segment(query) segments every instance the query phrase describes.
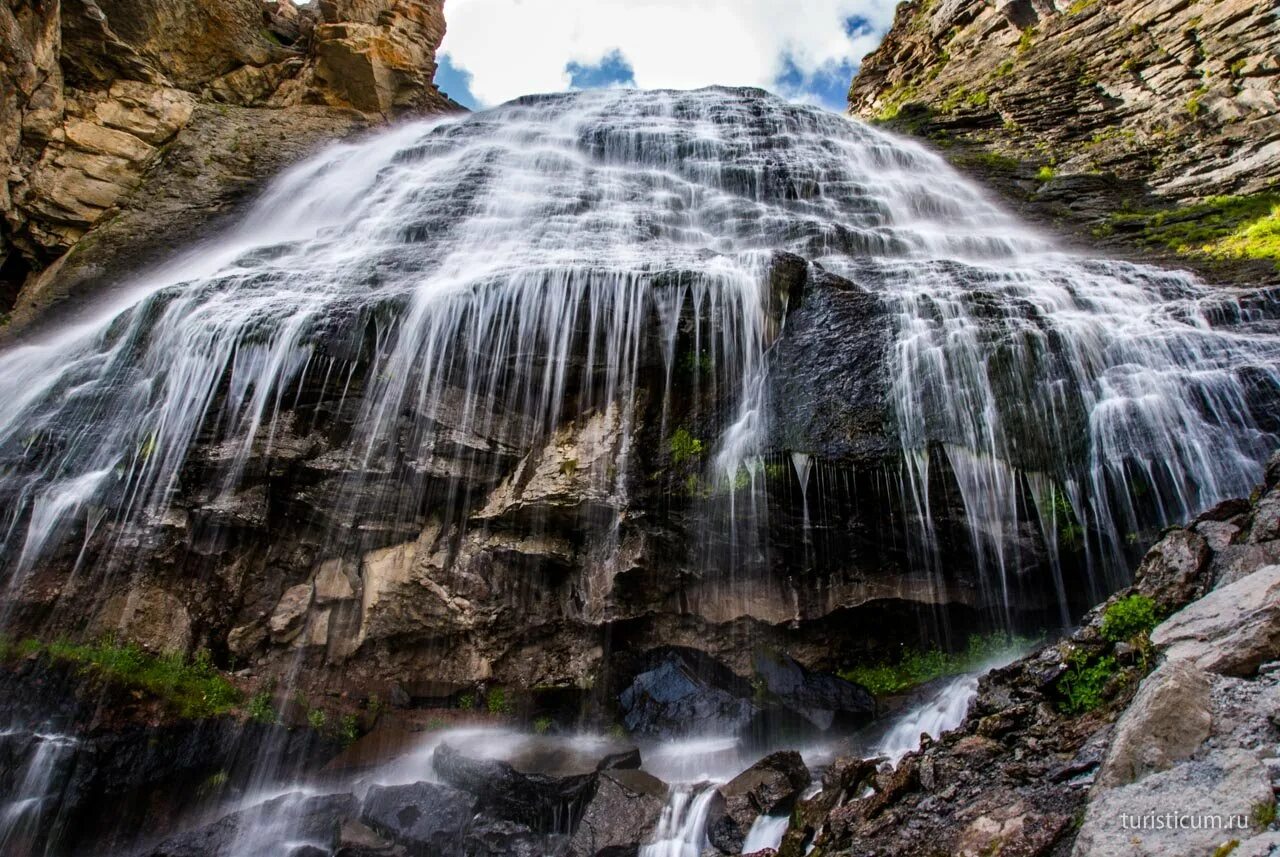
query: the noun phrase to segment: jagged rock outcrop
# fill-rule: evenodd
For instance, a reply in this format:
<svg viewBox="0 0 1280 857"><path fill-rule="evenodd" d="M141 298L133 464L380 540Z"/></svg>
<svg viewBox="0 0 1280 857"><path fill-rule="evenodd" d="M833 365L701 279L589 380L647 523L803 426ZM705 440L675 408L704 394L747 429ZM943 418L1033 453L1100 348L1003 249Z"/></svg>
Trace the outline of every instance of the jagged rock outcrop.
<svg viewBox="0 0 1280 857"><path fill-rule="evenodd" d="M1277 535L1269 525L1280 493L1280 458L1274 458L1255 502L1231 501L1168 533L1148 554L1131 587L1093 610L1074 634L982 679L963 726L905 757L895 768L861 760L839 760L825 773L822 792L797 806L779 855L800 855L814 841L823 854L1078 855L1199 855L1237 839L1240 853L1265 854L1274 838L1274 752L1280 733L1274 715L1280 695L1280 668L1272 648L1237 660L1240 637L1266 639L1257 629L1278 625L1273 613L1244 606L1245 620L1225 606L1245 599L1237 587L1257 580L1256 591L1267 592L1275 571L1262 557ZM1143 634L1118 642L1111 606L1148 598L1167 619L1148 638ZM1185 547L1189 534L1215 533L1192 562ZM1224 559L1244 548L1258 548L1252 566L1223 565ZM1194 650L1179 648L1188 644L1184 628L1194 628ZM1212 627L1202 619L1212 614L1222 620ZM1079 692L1085 686L1095 695L1085 699ZM1229 566L1236 582L1222 577Z"/></svg>
<svg viewBox="0 0 1280 857"><path fill-rule="evenodd" d="M435 52L445 32L441 0L338 0L298 8L289 0L232 0L216 3L145 0L20 0L0 6L0 170L5 176L0 192L0 312L14 330L27 324L45 307L130 271L208 228L211 220L268 177L322 141L342 137L393 116L457 109L434 85ZM101 224L79 254L67 253Z"/></svg>
<svg viewBox="0 0 1280 857"><path fill-rule="evenodd" d="M980 175L1033 217L1075 226L1084 241L1107 239L1130 250L1133 237L1107 221L1110 215L1220 194L1250 195L1272 190L1280 176L1280 23L1267 0L1128 2L1089 0L915 0L900 5L892 28L879 48L865 59L849 93L851 112L863 118L887 122L893 128L932 138L957 165ZM1232 270L1237 275L1275 278L1270 265Z"/></svg>

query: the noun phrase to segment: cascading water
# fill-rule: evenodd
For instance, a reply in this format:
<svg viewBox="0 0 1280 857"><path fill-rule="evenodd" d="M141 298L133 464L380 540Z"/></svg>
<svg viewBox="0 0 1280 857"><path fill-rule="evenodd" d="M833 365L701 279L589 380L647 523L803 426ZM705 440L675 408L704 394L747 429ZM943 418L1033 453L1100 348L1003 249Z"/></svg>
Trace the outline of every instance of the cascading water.
<svg viewBox="0 0 1280 857"><path fill-rule="evenodd" d="M211 501L236 491L254 443L271 445L283 410L320 379L352 378L362 347L361 395L354 401L326 538L333 554L350 548L363 522L455 518L476 501L470 493L574 414L606 413L622 438L610 465L592 474L601 496L624 496L641 353L655 336L669 380L682 319L693 322L694 353L712 361L712 398L730 401L711 470L753 498L763 445L765 349L775 334L765 282L769 251L792 250L876 293L897 315L892 394L906 493L922 523L914 539L920 563L935 562L929 475L940 454L959 486L988 600L1007 611L1023 522L1036 522L1053 549L1072 539L1113 585L1125 543L1217 499L1246 492L1274 438L1250 412L1251 388L1275 386L1279 338L1228 293L1210 290L1187 275L1064 254L1011 220L924 150L839 117L740 91L707 90L688 94L615 92L528 99L469 119L407 126L365 144L339 147L285 175L228 237L144 278L128 298L92 319L0 357L0 393L9 404L0 426L8 587L11 594L69 536L87 546L104 525L114 535L90 560L99 570L126 567L134 556L127 534L162 525L196 441L220 443ZM360 504L370 479L403 475L408 485L374 510ZM479 437L492 443L459 474L448 454Z"/></svg>
<svg viewBox="0 0 1280 857"><path fill-rule="evenodd" d="M770 350L786 336L790 294L774 287L776 253L793 253L875 301L891 319L886 385L897 452L876 465L908 511L900 521L913 569L940 580L948 574L938 531L949 485L958 499L985 609L1000 625L1014 622L1017 577L1036 565L1067 612L1068 554L1081 557L1095 595L1121 583L1129 555L1161 526L1224 497L1247 494L1276 438L1261 406L1277 400L1280 333L1250 296L1211 288L1186 274L1065 252L1005 214L927 150L851 120L752 91L712 89L689 93L612 91L529 98L471 117L408 125L363 143L338 146L283 175L236 229L141 277L118 299L0 357L0 560L5 581L0 623L28 634L85 627L123 575L145 578L164 534L181 534L165 560L175 567L218 553L198 532L228 518L249 530L285 501L270 491L281 468L297 467L308 511L283 515L302 532L288 557L261 547L258 566L297 583L330 561L361 566L371 551L412 543L447 566L464 553L462 533L491 531L503 552L522 553L510 521L527 511L527 541L546 535L553 514L574 516L587 570L557 601L557 619L575 627L620 619L607 597L623 524L635 524L625 502L670 464L696 463L681 489L700 524L691 545L672 546L679 574L726 581L723 621L755 616L751 599L730 603L734 580L773 572L766 509L772 479L799 479L807 560L829 467L809 449L770 448ZM337 659L359 650L375 622L368 588L346 614L327 607L321 629L355 624ZM698 794L664 819L664 848L699 847ZM484 579L437 611L410 615L415 631L448 634L447 618L488 594ZM212 608L199 615L181 645L228 649L229 618ZM259 647L295 645L297 627L264 630L258 613ZM507 624L520 595L505 593L493 623ZM536 476L545 487L538 507L519 494ZM793 586L786 621L803 619L798 585ZM129 607L91 626L128 626ZM200 577L244 578L239 564Z"/></svg>

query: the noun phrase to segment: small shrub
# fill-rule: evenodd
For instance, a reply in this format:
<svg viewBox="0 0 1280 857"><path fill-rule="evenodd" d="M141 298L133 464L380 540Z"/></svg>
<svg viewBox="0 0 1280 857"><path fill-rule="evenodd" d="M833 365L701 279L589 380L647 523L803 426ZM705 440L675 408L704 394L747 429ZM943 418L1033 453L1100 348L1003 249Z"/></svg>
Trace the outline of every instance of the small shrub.
<svg viewBox="0 0 1280 857"><path fill-rule="evenodd" d="M544 717L546 716L535 719L533 723L533 729L536 734L543 735L548 733L552 726L552 721L550 717Z"/></svg>
<svg viewBox="0 0 1280 857"><path fill-rule="evenodd" d="M1141 595L1132 595L1117 601L1108 607L1104 613L1101 629L1102 637L1113 643L1129 640L1135 637L1149 633L1158 623L1158 616L1155 602L1148 597Z"/></svg>
<svg viewBox="0 0 1280 857"><path fill-rule="evenodd" d="M322 709L316 708L307 712L307 722L314 730L320 730L324 728L327 723L328 719L327 713Z"/></svg>
<svg viewBox="0 0 1280 857"><path fill-rule="evenodd" d="M353 744L360 736L358 720L354 715L345 715L340 722L340 730L339 734L344 744L347 745Z"/></svg>
<svg viewBox="0 0 1280 857"><path fill-rule="evenodd" d="M705 448L702 441L694 437L684 428L680 428L675 433L670 442L671 455L673 464L679 465L687 461L696 461L704 454Z"/></svg>
<svg viewBox="0 0 1280 857"><path fill-rule="evenodd" d="M458 702L459 709L466 711L470 711L474 709L475 705L475 698L473 694L468 693L459 697Z"/></svg>
<svg viewBox="0 0 1280 857"><path fill-rule="evenodd" d="M1250 816L1253 826L1259 828L1264 828L1269 827L1275 822L1277 815L1277 810L1275 802L1269 803L1260 803L1256 804L1252 807Z"/></svg>
<svg viewBox="0 0 1280 857"><path fill-rule="evenodd" d="M253 695L246 708L246 712L251 720L261 723L272 724L278 722L278 715L271 703L271 694L265 691Z"/></svg>
<svg viewBox="0 0 1280 857"><path fill-rule="evenodd" d="M1056 174L1053 168L1047 164L1040 167L1037 173L1037 179L1041 182L1047 182L1053 179Z"/></svg>
<svg viewBox="0 0 1280 857"><path fill-rule="evenodd" d="M1068 671L1057 681L1057 688L1061 698L1059 705L1060 710L1069 715L1079 715L1098 708L1105 700L1105 688L1117 671L1115 658L1107 655L1092 661L1077 652L1068 661Z"/></svg>
<svg viewBox="0 0 1280 857"><path fill-rule="evenodd" d="M376 718L381 714L384 709L384 704L379 695L375 693L368 696L366 703L366 708L372 717Z"/></svg>
<svg viewBox="0 0 1280 857"><path fill-rule="evenodd" d="M490 714L504 715L514 712L514 704L507 696L506 691L502 688L496 688L488 694L486 701L486 705Z"/></svg>

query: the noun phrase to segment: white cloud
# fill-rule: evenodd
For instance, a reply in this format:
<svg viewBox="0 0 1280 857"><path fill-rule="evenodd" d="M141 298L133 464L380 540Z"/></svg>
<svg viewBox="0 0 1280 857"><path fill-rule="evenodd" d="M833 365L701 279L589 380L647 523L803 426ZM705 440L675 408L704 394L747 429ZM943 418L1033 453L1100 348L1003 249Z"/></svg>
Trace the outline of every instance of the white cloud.
<svg viewBox="0 0 1280 857"><path fill-rule="evenodd" d="M633 68L637 85L643 88L694 88L714 84L759 86L776 90L788 57L806 79L859 60L879 42L879 35L890 25L897 0L446 0L447 33L443 49L454 66L472 74L471 91L483 104L496 104L524 94L565 90L570 84L565 64L596 65L613 50L620 51ZM844 21L855 16L867 20L874 33L848 35ZM803 84L787 95L806 97Z"/></svg>

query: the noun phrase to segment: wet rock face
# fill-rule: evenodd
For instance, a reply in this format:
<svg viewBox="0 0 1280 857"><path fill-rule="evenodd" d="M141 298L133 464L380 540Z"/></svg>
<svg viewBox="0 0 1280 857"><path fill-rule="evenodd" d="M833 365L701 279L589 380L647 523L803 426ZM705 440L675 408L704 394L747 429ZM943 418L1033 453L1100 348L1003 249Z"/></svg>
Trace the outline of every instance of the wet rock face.
<svg viewBox="0 0 1280 857"><path fill-rule="evenodd" d="M636 770L609 770L601 773L595 795L588 805L568 846L568 854L572 857L597 857L607 855L638 853L640 847L649 841L657 827L667 799L668 786L648 773Z"/></svg>
<svg viewBox="0 0 1280 857"><path fill-rule="evenodd" d="M154 0L77 1L68 3L17 3L0 10L0 32L13 57L0 66L0 169L6 174L0 196L0 314L15 308L15 330L57 298L83 291L126 251L126 268L140 264L134 252L142 235L162 233L141 244L181 243L180 230L207 226L211 204L216 210L320 140L344 136L370 122L409 112L438 112L453 108L433 85L435 51L445 32L440 0L395 0L328 4L324 25L317 26L315 8L281 0L264 9L258 0L158 2ZM34 275L64 255L110 212L132 203L149 208L143 223L123 223L95 242L89 271L84 258L39 280ZM167 200L185 217L178 222L159 205L174 172L196 193ZM270 121L244 121L246 110L272 110Z"/></svg>
<svg viewBox="0 0 1280 857"><path fill-rule="evenodd" d="M374 830L404 846L413 854L447 855L463 854L463 832L471 825L477 798L464 792L445 786L422 782L413 785L372 788L364 801L360 816L361 821Z"/></svg>
<svg viewBox="0 0 1280 857"><path fill-rule="evenodd" d="M707 832L710 842L724 854L741 854L744 841L754 822L761 815L787 815L801 794L811 783L811 775L798 752L786 751L771 754L717 790L718 794L708 815Z"/></svg>
<svg viewBox="0 0 1280 857"><path fill-rule="evenodd" d="M814 838L825 852L895 854L1004 852L1031 855L1149 855L1211 851L1223 842L1224 827L1174 830L1168 826L1139 828L1141 817L1171 812L1239 819L1229 836L1240 840L1240 853L1267 854L1276 834L1249 819L1253 807L1274 805L1274 749L1280 734L1274 716L1280 673L1274 641L1280 621L1275 615L1272 510L1280 496L1280 468L1270 467L1254 501L1225 502L1182 528L1170 530L1141 563L1133 586L1091 612L1072 635L982 679L963 726L905 757L893 771L858 759L838 760L825 775L819 795L799 803L779 854L800 857ZM1149 598L1170 616L1153 631L1145 660L1132 642L1109 643L1101 631L1110 605L1134 596ZM1065 694L1080 663L1096 664L1109 657L1098 701L1086 712L1073 711Z"/></svg>

